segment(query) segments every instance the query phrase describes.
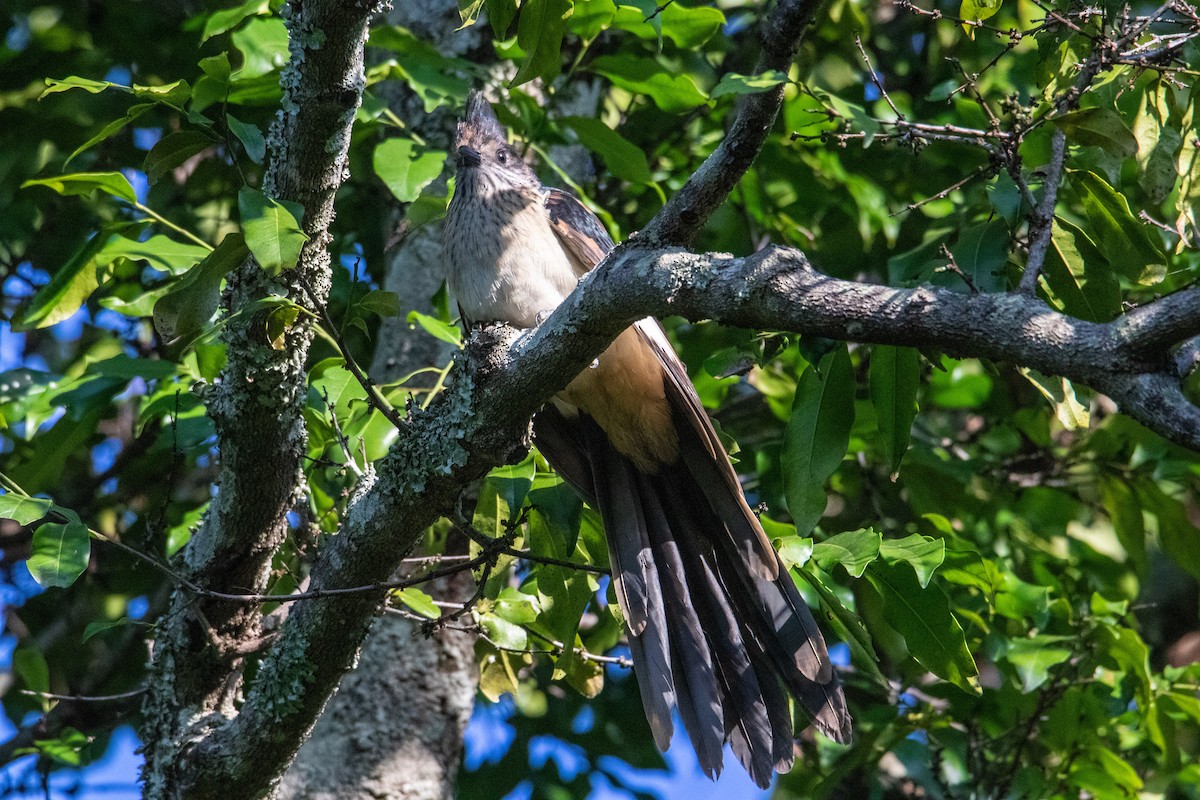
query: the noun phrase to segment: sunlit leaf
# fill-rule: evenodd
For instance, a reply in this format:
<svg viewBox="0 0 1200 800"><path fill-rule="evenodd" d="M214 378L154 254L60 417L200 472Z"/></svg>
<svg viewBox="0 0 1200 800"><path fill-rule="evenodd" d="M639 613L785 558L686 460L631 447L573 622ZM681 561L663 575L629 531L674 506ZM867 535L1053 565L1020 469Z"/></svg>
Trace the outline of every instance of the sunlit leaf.
<svg viewBox="0 0 1200 800"><path fill-rule="evenodd" d="M301 228L298 220L303 216L303 210L297 204L279 201L268 197L258 190L243 188L238 194L238 204L245 236L245 243L260 265L270 274L277 274L282 270L294 267L308 238Z"/></svg>
<svg viewBox="0 0 1200 800"><path fill-rule="evenodd" d="M32 552L27 562L28 571L40 585L47 587L69 587L87 568L90 549L88 528L80 522L63 523L47 523L40 526L33 533Z"/></svg>
<svg viewBox="0 0 1200 800"><path fill-rule="evenodd" d="M408 203L417 199L424 188L439 176L446 159L446 153L438 150L427 151L408 138L390 138L380 143L375 149L372 163L376 174L399 201Z"/></svg>

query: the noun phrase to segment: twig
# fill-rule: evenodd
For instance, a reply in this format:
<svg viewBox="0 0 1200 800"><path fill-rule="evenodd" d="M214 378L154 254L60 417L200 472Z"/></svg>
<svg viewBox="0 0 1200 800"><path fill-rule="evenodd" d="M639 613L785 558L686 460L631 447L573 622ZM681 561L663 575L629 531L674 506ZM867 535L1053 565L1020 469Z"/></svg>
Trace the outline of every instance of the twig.
<svg viewBox="0 0 1200 800"><path fill-rule="evenodd" d="M409 428L407 421L380 395L376 386L364 373L350 351L341 332L334 324L324 303L320 301L302 273L298 269L294 273L299 285L312 304L322 323L334 339L348 369L366 392L368 403L382 414L401 432Z"/></svg>
<svg viewBox="0 0 1200 800"><path fill-rule="evenodd" d="M569 650L582 658L600 663L613 664L627 668L632 668L633 664L631 659L621 656L606 656L592 653L581 647L568 647L563 643L532 630L527 629L528 633L562 652Z"/></svg>
<svg viewBox="0 0 1200 800"><path fill-rule="evenodd" d="M889 216L897 216L908 211L913 211L931 202L944 198L954 191L961 188L970 182L981 176L987 176L998 168L993 165L989 164L979 168L967 176L933 195L917 202L908 204L904 209L894 212Z"/></svg>
<svg viewBox="0 0 1200 800"><path fill-rule="evenodd" d="M1050 161L1045 174L1043 198L1033 213L1031 223L1031 243L1026 266L1017 290L1029 295L1035 292L1052 236L1054 213L1059 185L1065 160L1066 147L1065 134L1059 128L1053 135Z"/></svg>
<svg viewBox="0 0 1200 800"><path fill-rule="evenodd" d="M41 692L25 689L19 689L18 694L44 699L75 702L100 703L117 702L138 697L147 691L146 686L136 689L121 693L108 695L69 695Z"/></svg>
<svg viewBox="0 0 1200 800"><path fill-rule="evenodd" d="M855 44L868 70L872 81L896 116L897 120L904 120L905 116L897 107L880 80L875 70L872 65L858 34L855 34Z"/></svg>
<svg viewBox="0 0 1200 800"><path fill-rule="evenodd" d="M940 248L941 254L947 258L948 263L942 267L943 270L951 272L958 276L964 283L972 294L978 294L979 290L971 277L964 272L957 264L956 260L953 254L944 243Z"/></svg>
<svg viewBox="0 0 1200 800"><path fill-rule="evenodd" d="M606 575L610 575L610 570L603 567L534 554L526 550L520 550L505 544L505 540L489 537L475 528L466 518L460 506L455 509L455 525L462 533L482 547L495 549L497 553L550 566L555 566ZM523 520L513 522L510 531L515 529Z"/></svg>

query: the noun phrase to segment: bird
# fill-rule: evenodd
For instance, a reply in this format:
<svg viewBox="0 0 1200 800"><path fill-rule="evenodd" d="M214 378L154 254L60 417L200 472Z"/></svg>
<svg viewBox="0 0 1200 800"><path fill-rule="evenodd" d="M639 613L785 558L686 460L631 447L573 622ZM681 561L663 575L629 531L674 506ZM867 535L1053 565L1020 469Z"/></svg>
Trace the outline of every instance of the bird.
<svg viewBox="0 0 1200 800"><path fill-rule="evenodd" d="M673 713L676 709L706 775L714 779L722 772L725 742L756 784L765 788L776 773L792 769L796 738L789 694L805 720L836 742L849 742L853 728L840 681L815 620L742 493L739 479L684 367L656 319L646 317L621 332L610 346L533 416L533 442L548 462L601 516L609 546L613 586L622 613L641 699L656 746L665 753L674 733ZM536 328L615 245L601 221L572 194L545 185L512 145L489 102L473 89L455 131L456 184L442 230L447 285L457 302L464 326L500 322L519 328Z"/></svg>

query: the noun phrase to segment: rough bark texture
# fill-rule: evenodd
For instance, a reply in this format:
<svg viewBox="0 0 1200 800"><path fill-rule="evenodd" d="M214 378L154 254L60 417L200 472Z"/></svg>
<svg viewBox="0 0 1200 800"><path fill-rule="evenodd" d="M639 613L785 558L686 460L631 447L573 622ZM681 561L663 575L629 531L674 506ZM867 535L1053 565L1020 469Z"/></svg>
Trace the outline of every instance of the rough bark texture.
<svg viewBox="0 0 1200 800"><path fill-rule="evenodd" d="M280 800L367 800L384 797L400 800L436 800L454 797L455 780L461 763L464 732L474 704L479 673L473 655L475 636L447 629L425 638L416 623L390 614L376 619L354 669L345 678L276 792ZM430 300L443 280L440 223L434 221L411 232L390 252L383 288L398 294L401 310L398 317L386 319L380 329L370 374L377 382L392 382L421 367L443 365L451 356L451 346L407 324L408 311L434 312ZM485 24L455 32L460 22L456 3L445 0L421 0L402 4L388 15L389 22L405 26L446 53L462 54L480 46ZM403 84L383 87L383 95L395 113L435 146L450 146L455 114L451 108L427 116L419 99ZM465 601L475 589L469 572L425 588L446 602Z"/></svg>
<svg viewBox="0 0 1200 800"><path fill-rule="evenodd" d="M280 786L279 797L291 800L448 800L452 798L463 745L463 733L473 708L478 671L473 654L474 634L444 629L426 638L419 624L390 614L377 620L364 646L356 669L347 675ZM451 602L467 600L475 587L469 571L426 587L433 595Z"/></svg>
<svg viewBox="0 0 1200 800"><path fill-rule="evenodd" d="M307 392L304 366L313 331L302 325L291 329L284 348L274 349L265 335L263 315L241 315L226 326L223 337L228 349L228 363L208 405L217 430L221 459L218 494L184 553L184 574L193 585L224 592L256 592L265 588L272 556L288 532L287 515L304 491L300 464L307 440L301 409ZM377 2L349 3L327 1L289 4L283 10L290 34L290 60L281 77L286 99L269 135L270 163L262 190L271 197L299 202L305 209L304 228L309 237L297 268L276 281L250 259L230 275L224 303L229 311L242 309L268 294L282 292L294 302L310 305L309 294L324 299L329 287L328 227L333 217L333 198L346 170L350 129L363 89L363 50L369 18L380 9ZM242 690L241 656L260 636L259 606L200 596L178 590L156 638L142 734L145 756L143 794L148 798L223 798L242 773L256 768L249 761L204 763L191 756L191 747L236 714L234 705Z"/></svg>

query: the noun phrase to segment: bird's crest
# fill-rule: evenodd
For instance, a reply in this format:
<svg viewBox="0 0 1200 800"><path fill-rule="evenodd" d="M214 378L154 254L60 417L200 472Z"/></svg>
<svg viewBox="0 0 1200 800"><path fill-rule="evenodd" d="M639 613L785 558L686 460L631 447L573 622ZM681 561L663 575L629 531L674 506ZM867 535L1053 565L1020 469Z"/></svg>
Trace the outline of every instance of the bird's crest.
<svg viewBox="0 0 1200 800"><path fill-rule="evenodd" d="M489 141L507 142L507 136L490 105L481 92L477 90L471 90L468 96L464 118L458 122L456 133L456 139L459 146L466 144L477 146Z"/></svg>

